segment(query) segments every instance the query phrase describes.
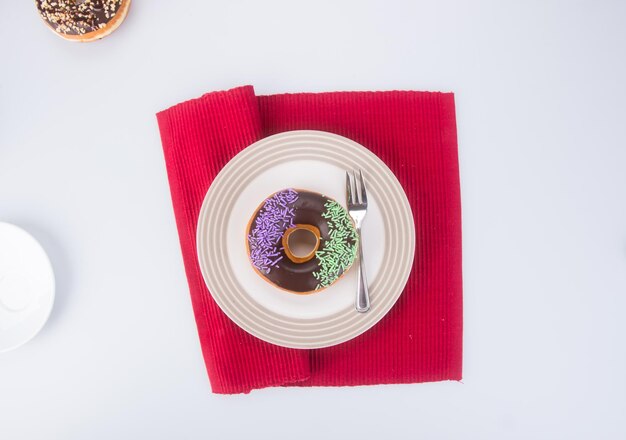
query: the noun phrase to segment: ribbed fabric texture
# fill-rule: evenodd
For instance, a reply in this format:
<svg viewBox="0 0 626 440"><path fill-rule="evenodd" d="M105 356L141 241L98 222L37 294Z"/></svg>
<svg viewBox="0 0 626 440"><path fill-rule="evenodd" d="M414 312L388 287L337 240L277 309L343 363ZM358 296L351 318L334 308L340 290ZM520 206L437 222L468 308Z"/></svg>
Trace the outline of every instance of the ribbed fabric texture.
<svg viewBox="0 0 626 440"><path fill-rule="evenodd" d="M253 389L281 385L312 386L340 386L419 382L461 379L462 343L461 216L454 97L452 93L406 92L348 92L287 94L257 97L251 85L222 92L215 92L175 106L157 115L185 266L202 349L213 391L217 393L246 393ZM348 137L367 147L382 159L396 175L406 192L413 211L417 235L415 262L405 290L397 303L383 320L365 334L338 346L316 350L296 350L279 347L259 340L240 329L221 312L205 286L196 257L195 230L202 201L214 177L232 157L248 145L266 136L285 131L300 129L324 130Z"/></svg>

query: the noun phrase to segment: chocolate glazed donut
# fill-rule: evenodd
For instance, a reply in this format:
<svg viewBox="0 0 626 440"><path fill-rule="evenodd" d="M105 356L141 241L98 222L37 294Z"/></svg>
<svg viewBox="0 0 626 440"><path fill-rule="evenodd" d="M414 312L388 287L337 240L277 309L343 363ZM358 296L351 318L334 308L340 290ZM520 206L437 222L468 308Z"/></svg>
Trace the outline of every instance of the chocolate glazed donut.
<svg viewBox="0 0 626 440"><path fill-rule="evenodd" d="M46 24L58 35L67 40L87 42L96 40L108 35L118 27L127 15L131 0L35 0L39 13Z"/></svg>
<svg viewBox="0 0 626 440"><path fill-rule="evenodd" d="M319 291L333 284L351 267L355 260L358 243L355 227L346 210L336 201L318 193L302 190L286 189L271 195L258 207L248 224L246 243L250 260L255 270L265 279L279 288L298 294L306 294Z"/></svg>

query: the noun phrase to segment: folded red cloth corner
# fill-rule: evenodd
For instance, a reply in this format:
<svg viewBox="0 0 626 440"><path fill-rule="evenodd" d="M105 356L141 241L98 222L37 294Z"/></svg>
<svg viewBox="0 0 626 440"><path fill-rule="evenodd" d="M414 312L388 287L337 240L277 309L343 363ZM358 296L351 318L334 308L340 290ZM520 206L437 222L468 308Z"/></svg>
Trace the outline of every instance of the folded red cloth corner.
<svg viewBox="0 0 626 440"><path fill-rule="evenodd" d="M174 209L200 342L213 392L226 394L247 393L254 389L273 386L344 386L461 380L462 346L461 213L454 94L409 91L306 93L257 96L250 85L226 91L216 92L174 106L157 114ZM224 165L241 150L261 138L284 131L301 129L323 130L345 136L367 147L385 162L397 177L405 190L412 208L416 227L416 252L414 265L405 289L395 306L377 325L359 337L334 347L314 350L287 349L259 340L239 328L217 306L203 281L196 255L196 225L202 201L211 183Z"/></svg>

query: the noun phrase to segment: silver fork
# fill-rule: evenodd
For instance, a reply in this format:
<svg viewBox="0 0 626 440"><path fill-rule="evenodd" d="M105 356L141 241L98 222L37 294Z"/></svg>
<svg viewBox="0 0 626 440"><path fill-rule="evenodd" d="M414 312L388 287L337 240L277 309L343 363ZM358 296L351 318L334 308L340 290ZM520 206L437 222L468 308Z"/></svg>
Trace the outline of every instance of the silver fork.
<svg viewBox="0 0 626 440"><path fill-rule="evenodd" d="M367 196L362 172L360 169L357 177L356 170L351 176L349 172L346 172L346 195L349 214L353 220L357 230L359 243L358 244L358 255L359 263L357 277L357 292L355 306L356 310L361 313L367 312L370 308L370 302L369 293L363 258L361 230L361 226L367 212Z"/></svg>

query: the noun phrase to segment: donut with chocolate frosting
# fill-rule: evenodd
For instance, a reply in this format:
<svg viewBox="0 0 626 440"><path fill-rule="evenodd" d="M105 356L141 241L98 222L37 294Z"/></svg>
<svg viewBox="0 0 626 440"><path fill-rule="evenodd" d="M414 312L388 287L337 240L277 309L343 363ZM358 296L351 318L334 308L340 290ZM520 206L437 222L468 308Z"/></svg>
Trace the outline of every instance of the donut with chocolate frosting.
<svg viewBox="0 0 626 440"><path fill-rule="evenodd" d="M346 210L337 201L318 193L304 190L284 189L271 195L263 201L253 214L248 224L246 244L250 261L256 272L266 280L283 290L299 294L307 294L320 291L336 282L352 265L357 257L358 236L353 222Z"/></svg>
<svg viewBox="0 0 626 440"><path fill-rule="evenodd" d="M131 0L34 0L40 15L46 24L58 35L68 40L88 42L102 38L115 30L125 18L129 9Z"/></svg>

